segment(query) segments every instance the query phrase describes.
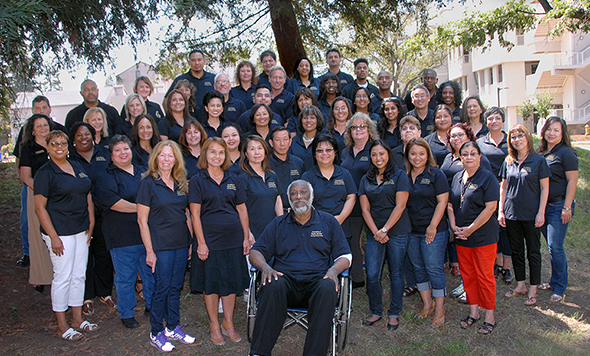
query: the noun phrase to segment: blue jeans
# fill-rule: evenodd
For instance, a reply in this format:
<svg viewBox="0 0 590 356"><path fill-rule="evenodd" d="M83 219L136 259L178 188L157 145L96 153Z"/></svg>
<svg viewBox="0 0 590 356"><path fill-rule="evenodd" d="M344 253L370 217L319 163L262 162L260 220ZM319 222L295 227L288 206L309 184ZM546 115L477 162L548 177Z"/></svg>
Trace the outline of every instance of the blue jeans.
<svg viewBox="0 0 590 356"><path fill-rule="evenodd" d="M21 202L20 217L20 230L22 243L22 247L23 255L29 256L28 228L27 205L27 186L23 182L22 187L20 204Z"/></svg>
<svg viewBox="0 0 590 356"><path fill-rule="evenodd" d="M403 263L407 250L409 234L402 235L390 236L389 240L386 244L382 244L374 239L372 234L369 233L367 237L366 254L367 292L369 299L369 307L373 316L381 317L383 311L381 278L383 265L385 257L387 257L390 279L390 306L388 312L388 318L399 318L399 314L402 310L404 286L403 271Z"/></svg>
<svg viewBox="0 0 590 356"><path fill-rule="evenodd" d="M164 330L163 320L166 319L167 329L174 330L179 323L180 316L179 311L180 290L183 284L188 258L188 247L181 249L155 252L157 258L154 276L155 281L152 302L152 306L150 316L150 320L152 328L152 334L155 335Z"/></svg>
<svg viewBox="0 0 590 356"><path fill-rule="evenodd" d="M151 310L152 296L154 285L154 278L150 268L146 263L146 252L143 244L137 245L113 248L110 251L115 272L114 282L116 287L117 299L117 308L120 313L120 318L123 319L134 317L134 307L136 306L135 285L138 271L142 280L143 292L145 300L145 306Z"/></svg>
<svg viewBox="0 0 590 356"><path fill-rule="evenodd" d="M544 235L548 244L551 261L552 274L549 282L553 289L553 293L562 296L567 288L568 280L568 268L566 254L563 245L569 223L563 225L561 218L561 213L564 205L564 201L552 203L548 203L545 212L545 224L542 229ZM572 205L572 217L575 207L575 201Z"/></svg>
<svg viewBox="0 0 590 356"><path fill-rule="evenodd" d="M413 234L410 235L408 245L408 255L414 267L418 290L421 291L432 289L432 296L437 298L446 296L446 277L443 265L445 258L445 249L449 238L447 230L436 234L434 240L428 245L425 240L425 235Z"/></svg>

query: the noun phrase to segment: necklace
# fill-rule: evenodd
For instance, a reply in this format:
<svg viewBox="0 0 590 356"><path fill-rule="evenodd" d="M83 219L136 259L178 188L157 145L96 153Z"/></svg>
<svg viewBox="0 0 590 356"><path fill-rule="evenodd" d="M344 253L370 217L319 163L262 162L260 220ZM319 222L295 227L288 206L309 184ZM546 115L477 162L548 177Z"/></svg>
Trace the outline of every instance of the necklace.
<svg viewBox="0 0 590 356"><path fill-rule="evenodd" d="M302 138L305 144L306 143L311 143L313 141L314 137L310 138L307 138L305 134L304 135L303 133Z"/></svg>
<svg viewBox="0 0 590 356"><path fill-rule="evenodd" d="M209 172L210 176L215 179L218 179L222 177L223 175L223 169L222 172L217 176L215 176Z"/></svg>

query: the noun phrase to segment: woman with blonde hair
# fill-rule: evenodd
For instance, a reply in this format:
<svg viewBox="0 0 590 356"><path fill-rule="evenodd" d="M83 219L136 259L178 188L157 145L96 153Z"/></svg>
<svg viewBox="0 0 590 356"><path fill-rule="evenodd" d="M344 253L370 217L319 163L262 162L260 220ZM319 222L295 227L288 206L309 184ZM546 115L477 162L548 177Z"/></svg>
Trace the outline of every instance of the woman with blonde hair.
<svg viewBox="0 0 590 356"><path fill-rule="evenodd" d="M105 148L108 149L110 138L108 130L108 122L105 111L99 107L94 107L87 110L83 118L83 122L90 124L94 128L96 132L94 140L95 144L96 144Z"/></svg>
<svg viewBox="0 0 590 356"><path fill-rule="evenodd" d="M123 134L129 137L131 133L132 128L135 121L138 116L143 114L147 114L147 108L143 99L139 94L130 94L126 99L124 109L126 112L126 117L122 121L121 125L117 127L119 134Z"/></svg>
<svg viewBox="0 0 590 356"><path fill-rule="evenodd" d="M146 250L146 264L151 267L155 282L150 313L151 328L150 343L161 351L169 352L176 348L168 339L175 339L185 343L193 343L195 338L185 333L179 323L180 318L179 314L180 292L188 259L191 235L188 215L188 186L185 167L180 147L174 141L166 140L155 145L149 160L148 169L140 184L136 200L138 220L142 240ZM162 323L166 319L166 328Z"/></svg>

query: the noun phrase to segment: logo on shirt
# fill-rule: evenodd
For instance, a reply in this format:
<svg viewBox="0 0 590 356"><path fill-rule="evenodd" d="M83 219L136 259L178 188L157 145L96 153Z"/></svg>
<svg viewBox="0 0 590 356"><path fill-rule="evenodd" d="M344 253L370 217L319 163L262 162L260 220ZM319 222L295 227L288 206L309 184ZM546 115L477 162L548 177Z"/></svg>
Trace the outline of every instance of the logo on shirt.
<svg viewBox="0 0 590 356"><path fill-rule="evenodd" d="M88 177L84 172L80 172L78 175L79 178L88 178Z"/></svg>
<svg viewBox="0 0 590 356"><path fill-rule="evenodd" d="M508 147L508 143L504 143L500 145L500 148L507 148Z"/></svg>
<svg viewBox="0 0 590 356"><path fill-rule="evenodd" d="M159 111L155 113L157 114L155 115L159 118L162 118L162 116Z"/></svg>
<svg viewBox="0 0 590 356"><path fill-rule="evenodd" d="M299 171L296 169L294 169L290 171L290 175L293 176L295 176L300 175Z"/></svg>
<svg viewBox="0 0 590 356"><path fill-rule="evenodd" d="M382 184L385 185L394 185L395 183L396 182L392 179L390 179L386 181Z"/></svg>
<svg viewBox="0 0 590 356"><path fill-rule="evenodd" d="M314 90L318 91L317 90L319 89L315 86L311 86L310 88L309 86L309 89Z"/></svg>
<svg viewBox="0 0 590 356"><path fill-rule="evenodd" d="M431 132L434 128L434 125L427 125L427 132Z"/></svg>
<svg viewBox="0 0 590 356"><path fill-rule="evenodd" d="M228 106L227 111L234 112L237 110L233 107L229 107Z"/></svg>
<svg viewBox="0 0 590 356"><path fill-rule="evenodd" d="M531 167L525 166L526 167L522 167L522 171L523 170L528 173L531 173L532 171Z"/></svg>
<svg viewBox="0 0 590 356"><path fill-rule="evenodd" d="M285 103L284 99L277 99L277 101L275 102L280 103Z"/></svg>
<svg viewBox="0 0 590 356"><path fill-rule="evenodd" d="M554 161L556 157L554 157L556 156L552 154L547 156L546 155L546 160L552 162L550 161Z"/></svg>
<svg viewBox="0 0 590 356"><path fill-rule="evenodd" d="M177 196L185 196L186 194L185 193L181 191L177 191Z"/></svg>
<svg viewBox="0 0 590 356"><path fill-rule="evenodd" d="M309 235L313 238L322 237L324 236L322 232L323 231L319 231L313 230L315 231L311 231L311 235Z"/></svg>
<svg viewBox="0 0 590 356"><path fill-rule="evenodd" d="M279 125L277 121L274 119L271 121L272 124Z"/></svg>
<svg viewBox="0 0 590 356"><path fill-rule="evenodd" d="M425 185L431 184L429 183L431 182L430 179L426 178L422 178L420 182L420 184Z"/></svg>
<svg viewBox="0 0 590 356"><path fill-rule="evenodd" d="M210 82L204 82L204 86L212 86L212 83Z"/></svg>
<svg viewBox="0 0 590 356"><path fill-rule="evenodd" d="M97 156L99 157L96 157L96 161L98 162L102 162L106 161L106 158L101 156Z"/></svg>
<svg viewBox="0 0 590 356"><path fill-rule="evenodd" d="M228 183L226 186L227 191L228 190L232 190L236 191L236 185L232 183Z"/></svg>
<svg viewBox="0 0 590 356"><path fill-rule="evenodd" d="M459 166L463 166L463 164L460 160L455 163Z"/></svg>
<svg viewBox="0 0 590 356"><path fill-rule="evenodd" d="M277 188L276 183L271 181L269 181L268 184L268 188Z"/></svg>
<svg viewBox="0 0 590 356"><path fill-rule="evenodd" d="M334 180L334 186L344 186L345 184L343 179L338 179Z"/></svg>
<svg viewBox="0 0 590 356"><path fill-rule="evenodd" d="M367 156L363 156L359 158L360 163L361 162L364 162L369 160L369 157Z"/></svg>
<svg viewBox="0 0 590 356"><path fill-rule="evenodd" d="M39 150L34 153L36 154L44 154L47 152L44 150Z"/></svg>
<svg viewBox="0 0 590 356"><path fill-rule="evenodd" d="M478 185L474 183L470 183L467 188L467 189L472 190L476 190L478 187Z"/></svg>
<svg viewBox="0 0 590 356"><path fill-rule="evenodd" d="M340 81L342 85L343 83L344 85L348 84L347 80L343 79Z"/></svg>

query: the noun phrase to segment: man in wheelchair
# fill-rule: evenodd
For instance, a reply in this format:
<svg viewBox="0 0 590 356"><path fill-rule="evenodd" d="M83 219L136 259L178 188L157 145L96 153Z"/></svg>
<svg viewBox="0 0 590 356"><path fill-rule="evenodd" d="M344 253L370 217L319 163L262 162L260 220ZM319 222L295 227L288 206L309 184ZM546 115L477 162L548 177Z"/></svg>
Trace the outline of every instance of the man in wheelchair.
<svg viewBox="0 0 590 356"><path fill-rule="evenodd" d="M326 355L329 349L335 307L337 303L338 275L350 266L352 259L351 252L342 229L337 221L332 215L315 210L312 206L313 198L313 187L306 181L298 180L291 183L287 189L291 212L276 218L269 224L250 251L250 263L260 270L262 286L251 343L250 355L270 355L285 321L288 307L303 307L308 309L309 328L306 337L303 355ZM274 258L273 268L266 263Z"/></svg>

